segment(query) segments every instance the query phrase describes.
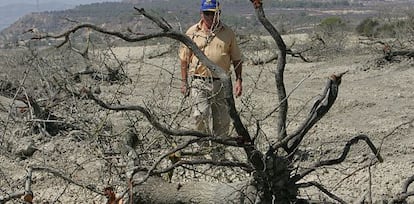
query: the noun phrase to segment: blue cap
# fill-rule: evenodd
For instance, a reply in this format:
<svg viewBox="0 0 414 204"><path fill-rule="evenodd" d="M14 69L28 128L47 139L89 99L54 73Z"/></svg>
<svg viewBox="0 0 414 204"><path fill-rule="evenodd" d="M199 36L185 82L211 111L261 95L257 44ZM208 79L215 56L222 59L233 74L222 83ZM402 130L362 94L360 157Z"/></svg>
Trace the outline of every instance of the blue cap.
<svg viewBox="0 0 414 204"><path fill-rule="evenodd" d="M200 10L203 11L213 11L215 12L220 10L220 5L218 1L219 0L201 0L201 6Z"/></svg>

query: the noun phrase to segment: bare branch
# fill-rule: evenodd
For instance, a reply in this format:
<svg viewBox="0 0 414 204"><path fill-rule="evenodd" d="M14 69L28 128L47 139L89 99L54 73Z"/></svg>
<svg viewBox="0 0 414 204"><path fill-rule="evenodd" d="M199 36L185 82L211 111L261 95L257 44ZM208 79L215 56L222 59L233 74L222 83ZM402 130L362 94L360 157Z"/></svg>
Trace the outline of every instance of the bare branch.
<svg viewBox="0 0 414 204"><path fill-rule="evenodd" d="M346 202L326 189L324 186L317 182L315 182L311 181L313 182L301 183L297 184L299 188L305 188L313 186L317 188L331 198L339 202L340 203L344 204L348 203Z"/></svg>
<svg viewBox="0 0 414 204"><path fill-rule="evenodd" d="M15 192L3 197L4 196L0 196L0 201L1 203L5 203L9 201L14 199L18 199L25 195L26 192L24 191L17 191L19 192Z"/></svg>
<svg viewBox="0 0 414 204"><path fill-rule="evenodd" d="M134 169L132 169L131 178L130 178L132 181L132 177L137 173L144 170L145 171L147 171L146 175L139 181L132 184L134 185L138 185L144 183L150 176L155 174L154 172L157 167L162 160L170 155L183 149L194 143L204 141L206 141L207 138L195 138L197 139L192 139L184 143L179 145L175 148L165 153L159 157L149 169L141 168L143 167L138 167ZM123 193L126 194L126 193L127 192Z"/></svg>
<svg viewBox="0 0 414 204"><path fill-rule="evenodd" d="M271 56L266 59L262 59L254 60L251 62L255 65L266 64L278 59L278 54L277 56L276 54ZM286 54L288 54L292 56L293 57L301 58L304 62L311 62L311 61L305 58L302 53L307 51L311 49L308 49L304 51L294 52L290 49L287 49L286 52Z"/></svg>
<svg viewBox="0 0 414 204"><path fill-rule="evenodd" d="M90 185L88 184L82 184L73 180L62 173L56 170L46 167L31 167L33 171L41 171L49 173L53 175L66 181L67 182L75 185L89 190L97 194L102 195L104 194L100 191L99 191Z"/></svg>
<svg viewBox="0 0 414 204"><path fill-rule="evenodd" d="M285 145L284 142L290 142L286 146L288 153L292 153L300 144L302 140L309 130L328 112L336 100L339 90L339 86L341 82L341 77L348 71L336 75L332 75L328 80L324 90L322 94L315 102L307 117L300 127L298 127L296 131L288 137L283 140L278 144L274 144L275 148L280 145Z"/></svg>
<svg viewBox="0 0 414 204"><path fill-rule="evenodd" d="M392 198L390 202L388 203L393 204L403 204L407 203L406 200L409 197L414 196L414 191L409 191L411 192L405 192L398 194Z"/></svg>
<svg viewBox="0 0 414 204"><path fill-rule="evenodd" d="M308 51L312 49L313 48L310 48L306 49L302 51L297 51L295 52L290 49L287 50L287 54L289 54L293 57L297 57L302 59L305 62L311 62L310 60L305 58L302 53Z"/></svg>
<svg viewBox="0 0 414 204"><path fill-rule="evenodd" d="M165 20L166 19L159 19L149 14L142 8L140 8L134 7L135 11L136 10L143 15L155 23L166 32L172 29L171 25L168 24Z"/></svg>
<svg viewBox="0 0 414 204"><path fill-rule="evenodd" d="M171 129L164 125L160 123L156 117L147 108L137 105L121 106L123 105L116 106L110 105L101 100L96 97L89 91L87 93L88 98L93 100L100 106L107 109L117 111L137 111L141 112L156 129L162 132L171 136L193 136L202 138L206 138L210 141L226 145L239 147L243 147L245 144L238 142L237 138L224 137L212 137L211 135L201 132L193 130L175 130Z"/></svg>
<svg viewBox="0 0 414 204"><path fill-rule="evenodd" d="M295 150L300 143L303 138L306 134L313 126L318 121L328 112L330 108L333 104L335 102L338 91L338 87L341 82L341 77L347 72L344 72L337 75L332 75L328 80L322 95L316 100L312 108L307 117L300 127L298 127L296 131L288 136L274 143L269 151L274 151L280 147L284 147L290 154ZM291 142L291 145L292 146L288 147L288 142ZM291 141L293 138L294 142Z"/></svg>
<svg viewBox="0 0 414 204"><path fill-rule="evenodd" d="M286 99L286 91L284 83L284 71L286 63L286 46L280 34L266 17L263 9L261 0L251 0L254 6L257 16L259 20L265 28L270 34L276 42L278 49L278 55L277 59L278 59L277 67L275 73L276 86L278 94L279 104L280 104L279 117L277 127L279 140L285 138L287 134L286 131L286 123L288 107L288 101L284 99Z"/></svg>
<svg viewBox="0 0 414 204"><path fill-rule="evenodd" d="M156 17L150 15L143 9L134 8L140 13L154 22L164 30L164 32L141 36L134 36L126 35L120 32L110 31L92 24L81 24L61 34L55 35L49 35L49 34L33 38L33 39L52 38L58 38L65 37L66 40L59 46L67 43L70 34L75 32L80 29L85 28L89 28L101 33L118 37L128 42L136 42L158 37L168 37L177 40L181 42L191 49L196 57L221 79L223 87L225 91L225 96L229 109L229 114L233 121L234 126L238 135L242 138L243 144L248 144L243 146L248 157L253 161L254 166L260 169L264 167L261 161L262 154L255 150L250 136L247 130L244 126L236 110L233 95L232 83L229 76L225 72L224 70L207 58L203 52L198 47L189 37L179 32L172 30L170 25L165 24L165 21L157 19ZM202 137L207 137L208 135L193 131L171 131L166 128L157 122L149 112L149 111L140 106L118 107L109 106L99 100L94 101L103 107L114 110L138 110L144 114L153 125L163 132L173 135L188 135ZM282 60L283 63L286 63ZM284 45L283 40L282 43Z"/></svg>
<svg viewBox="0 0 414 204"><path fill-rule="evenodd" d="M88 28L104 34L115 36L128 42L135 42L142 41L154 38L165 37L171 38L180 41L192 50L196 57L221 79L225 91L225 95L229 108L229 112L234 124L237 133L244 138L243 140L251 144L251 137L241 121L236 109L235 106L232 89L232 83L229 76L225 72L224 70L207 58L203 52L198 47L189 37L179 32L172 30L170 26L164 22L166 20L161 20L149 14L143 9L134 8L140 13L154 22L164 30L164 32L140 36L132 35L127 35L120 32L107 30L101 27L88 23L79 25L61 34L55 35L51 35L49 34L33 37L33 39L53 38L60 38L65 37L66 40L59 45L60 46L68 42L70 34L84 28ZM141 107L136 106L131 109L140 109L145 112L146 110ZM206 135L192 132L191 135L206 136ZM245 151L250 152L254 150L250 148ZM117 108L118 110L122 110L124 108ZM123 107L128 109L132 107ZM189 135L191 133L185 133Z"/></svg>
<svg viewBox="0 0 414 204"><path fill-rule="evenodd" d="M359 135L349 140L351 141L348 141L344 148L343 152L339 158L335 159L327 160L318 162L308 169L299 174L294 176L294 180L298 181L307 175L316 170L316 168L324 166L328 166L338 164L344 161L349 152L352 145L357 144L359 140L364 140L368 145L374 154L377 158L379 162L383 162L383 158L382 157L379 153L377 149L371 141L368 136L364 135Z"/></svg>
<svg viewBox="0 0 414 204"><path fill-rule="evenodd" d="M90 185L84 184L77 182L66 176L62 173L56 170L50 168L44 167L28 167L27 172L25 180L25 190L12 193L9 195L4 197L0 197L0 203L4 203L13 199L18 199L24 196L24 200L30 202L33 198L33 194L31 188L32 180L32 176L33 172L40 171L46 172L54 175L55 176L64 180L67 182L75 185L89 190L95 193L103 196L104 194L96 189Z"/></svg>
<svg viewBox="0 0 414 204"><path fill-rule="evenodd" d="M153 171L154 174L160 174L168 172L177 167L187 165L197 165L210 164L215 166L234 167L239 167L249 172L252 172L253 170L251 166L243 162L223 161L218 161L206 159L201 159L199 160L181 160L176 163L172 165L167 168L161 170Z"/></svg>
<svg viewBox="0 0 414 204"><path fill-rule="evenodd" d="M395 127L390 131L389 132L389 133L382 138L378 149L379 149L379 152L381 152L383 146L387 138L388 138L394 134L398 129L405 125L410 125L411 128L412 124L413 122L414 124L414 118L411 118L410 120L400 124Z"/></svg>
<svg viewBox="0 0 414 204"><path fill-rule="evenodd" d="M389 203L394 204L399 204L406 203L406 199L409 197L414 196L414 191L406 192L408 191L408 187L414 182L414 175L410 176L412 177L407 178L405 182L403 183L402 192L398 194L391 199Z"/></svg>
<svg viewBox="0 0 414 204"><path fill-rule="evenodd" d="M406 193L407 193L409 185L414 182L414 175L410 177L404 182L403 187L402 189L404 190L401 192Z"/></svg>

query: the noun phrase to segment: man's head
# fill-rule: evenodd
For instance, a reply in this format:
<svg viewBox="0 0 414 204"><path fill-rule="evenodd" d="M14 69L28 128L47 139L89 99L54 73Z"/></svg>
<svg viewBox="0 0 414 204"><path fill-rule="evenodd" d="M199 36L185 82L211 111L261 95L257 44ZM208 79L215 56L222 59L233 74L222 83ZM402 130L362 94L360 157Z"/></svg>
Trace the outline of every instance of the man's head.
<svg viewBox="0 0 414 204"><path fill-rule="evenodd" d="M201 4L200 11L204 12L205 11L216 12L220 11L220 4L218 0L201 0Z"/></svg>
<svg viewBox="0 0 414 204"><path fill-rule="evenodd" d="M217 24L219 20L220 6L218 0L201 0L201 8L200 6L201 17L204 23L207 27L207 28L211 29L211 27Z"/></svg>

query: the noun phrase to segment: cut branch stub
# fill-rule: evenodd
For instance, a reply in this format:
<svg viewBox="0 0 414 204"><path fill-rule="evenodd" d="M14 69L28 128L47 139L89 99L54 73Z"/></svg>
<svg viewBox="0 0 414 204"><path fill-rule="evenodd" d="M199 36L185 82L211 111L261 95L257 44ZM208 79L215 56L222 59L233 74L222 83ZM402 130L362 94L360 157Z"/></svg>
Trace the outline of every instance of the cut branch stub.
<svg viewBox="0 0 414 204"><path fill-rule="evenodd" d="M251 1L253 4L255 9L256 9L262 6L262 4L261 0L251 0Z"/></svg>

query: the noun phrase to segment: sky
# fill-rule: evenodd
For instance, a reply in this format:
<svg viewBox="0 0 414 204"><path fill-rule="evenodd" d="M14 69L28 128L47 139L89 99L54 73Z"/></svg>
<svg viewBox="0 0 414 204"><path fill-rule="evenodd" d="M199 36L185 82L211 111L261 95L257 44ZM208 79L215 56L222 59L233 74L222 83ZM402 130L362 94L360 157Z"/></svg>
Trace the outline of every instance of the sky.
<svg viewBox="0 0 414 204"><path fill-rule="evenodd" d="M112 1L110 2L116 1L120 1L122 0L0 0L0 7L13 4L32 4L36 5L37 1L40 3L38 4L51 3L60 3L74 5L87 4L99 2L105 2Z"/></svg>
<svg viewBox="0 0 414 204"><path fill-rule="evenodd" d="M78 5L84 4L88 4L100 2L119 2L122 0L0 0L0 31L7 27L16 21L21 17L32 12L36 12L57 10L61 10L73 8Z"/></svg>

